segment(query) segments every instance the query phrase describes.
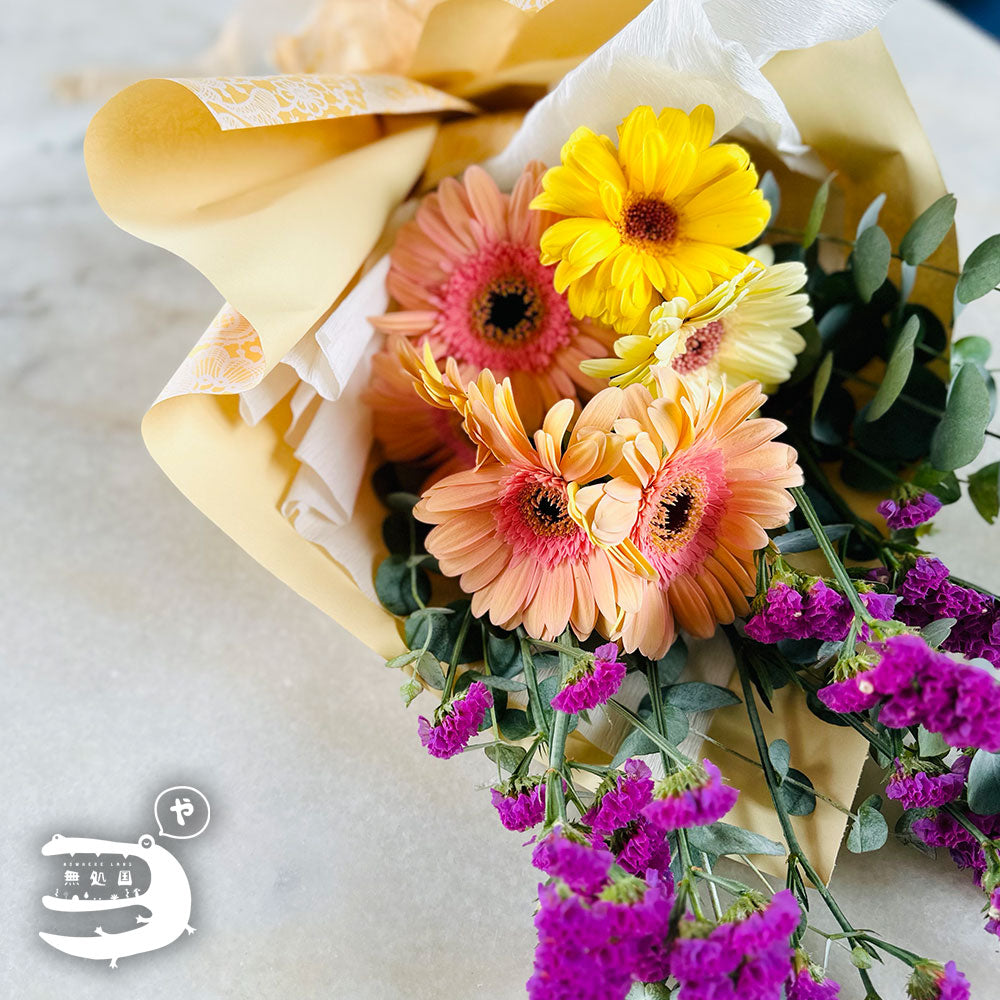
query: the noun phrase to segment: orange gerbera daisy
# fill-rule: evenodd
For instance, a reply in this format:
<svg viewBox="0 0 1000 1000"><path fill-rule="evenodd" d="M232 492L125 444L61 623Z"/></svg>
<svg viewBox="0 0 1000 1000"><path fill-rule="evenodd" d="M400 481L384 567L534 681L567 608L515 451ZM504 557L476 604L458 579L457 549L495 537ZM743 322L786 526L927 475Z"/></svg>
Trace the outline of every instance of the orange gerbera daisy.
<svg viewBox="0 0 1000 1000"><path fill-rule="evenodd" d="M636 650L657 659L671 646L679 626L697 637L709 637L718 625L748 612L747 597L754 593L753 552L769 544L765 529L783 526L795 504L787 489L804 482L792 448L773 439L785 429L781 422L769 418L746 419L767 399L755 381L712 395L706 388L693 386L669 368L655 369L657 399L642 385L629 385L615 431L624 440L621 466L599 495L591 494L584 514L593 531L632 518L631 540L649 565L651 579L644 583L640 608L626 613L616 635L628 651Z"/></svg>
<svg viewBox="0 0 1000 1000"><path fill-rule="evenodd" d="M552 640L570 625L581 639L593 632L598 618L617 624L626 609L638 610L641 582L630 567L629 519L614 528L606 517L607 541L597 545L582 525L577 503L592 503L591 492L603 490L601 484L583 485L607 476L621 461L621 441L610 432L625 396L622 390L609 388L596 395L573 421L575 405L571 399L561 400L546 413L540 429L529 438L516 408L510 379L498 384L488 369L463 390L456 363L451 359L443 377L427 350L422 363L411 350L402 352L424 398L435 405L452 407L462 414L466 431L479 447L479 463L475 468L448 476L427 489L414 511L416 518L434 525L424 542L445 575L459 577L462 589L472 595L472 612L478 616L488 613L493 624L509 629L522 625L532 637ZM623 508L622 517L635 516Z"/></svg>
<svg viewBox="0 0 1000 1000"><path fill-rule="evenodd" d="M371 319L378 330L430 343L435 358L454 357L469 381L483 368L511 380L523 421L531 430L539 426L544 411L562 398L587 398L602 389L604 383L580 372L580 361L608 355L614 333L590 321L574 319L564 295L556 291L553 279L555 268L539 262L541 232L557 218L550 213L530 210L529 203L540 190L544 165L534 162L525 169L510 195L502 193L487 173L477 165L467 169L461 182L450 177L423 199L413 220L401 227L392 251L387 288L402 309Z"/></svg>

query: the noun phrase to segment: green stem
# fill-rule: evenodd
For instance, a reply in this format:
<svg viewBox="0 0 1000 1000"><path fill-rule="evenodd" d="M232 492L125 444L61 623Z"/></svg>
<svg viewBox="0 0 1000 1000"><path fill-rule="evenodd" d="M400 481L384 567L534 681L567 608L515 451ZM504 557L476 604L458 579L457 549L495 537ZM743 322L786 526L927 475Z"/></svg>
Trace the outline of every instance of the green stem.
<svg viewBox="0 0 1000 1000"><path fill-rule="evenodd" d="M924 961L922 957L908 950L892 944L872 935L863 933L857 936L856 940L870 944L912 967Z"/></svg>
<svg viewBox="0 0 1000 1000"><path fill-rule="evenodd" d="M558 653L561 655L568 655L578 658L586 658L593 655L573 645L567 646L560 643L541 640L529 637L528 641L535 647L550 650Z"/></svg>
<svg viewBox="0 0 1000 1000"><path fill-rule="evenodd" d="M529 710L536 730L541 731L548 731L545 721L545 714L542 708L536 670L530 647L530 642L520 629L521 633L520 646L525 678L528 689ZM549 735L551 740L551 731Z"/></svg>
<svg viewBox="0 0 1000 1000"><path fill-rule="evenodd" d="M637 728L650 738L652 742L678 766L686 766L692 763L691 760L672 747L666 739L653 729L648 726L641 718L625 706L612 698L607 702L608 706L630 721Z"/></svg>
<svg viewBox="0 0 1000 1000"><path fill-rule="evenodd" d="M563 780L562 773L565 754L565 745L570 715L557 710L554 714L552 733L549 749L549 763L546 782L546 812L548 821L550 814L565 825L566 819L566 807L562 784Z"/></svg>
<svg viewBox="0 0 1000 1000"><path fill-rule="evenodd" d="M449 668L445 684L442 701L446 701L452 696L457 676L457 671L461 654L465 641L472 615L471 616L471 605L466 611L455 642L449 663Z"/></svg>
<svg viewBox="0 0 1000 1000"><path fill-rule="evenodd" d="M718 894L717 885L721 885L729 891L738 894L746 891L749 887L736 888L742 884L726 879L720 879L713 874L710 860L708 855L703 851L701 853L703 870L699 872L700 876L708 880L710 898L717 921L721 920L723 913Z"/></svg>
<svg viewBox="0 0 1000 1000"><path fill-rule="evenodd" d="M792 487L790 491L811 530L835 577L844 592L856 615L863 622L871 622L873 618L862 603L852 582L824 530L816 512L802 487Z"/></svg>
<svg viewBox="0 0 1000 1000"><path fill-rule="evenodd" d="M662 692L659 684L657 663L645 657L645 670L656 730L666 739L667 731L665 713L662 701ZM665 774L673 769L671 760L665 750L661 747L660 752Z"/></svg>

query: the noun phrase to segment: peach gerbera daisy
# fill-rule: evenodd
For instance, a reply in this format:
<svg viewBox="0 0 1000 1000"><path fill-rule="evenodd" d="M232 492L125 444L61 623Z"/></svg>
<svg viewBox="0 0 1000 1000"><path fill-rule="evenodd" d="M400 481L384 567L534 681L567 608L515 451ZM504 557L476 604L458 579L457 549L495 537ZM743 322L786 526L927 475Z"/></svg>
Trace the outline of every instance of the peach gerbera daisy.
<svg viewBox="0 0 1000 1000"><path fill-rule="evenodd" d="M596 544L582 525L577 502L591 503L590 493L605 488L593 481L606 477L621 460L621 441L610 432L625 396L621 389L608 388L591 399L574 422L575 402L562 399L546 413L541 428L529 437L518 414L509 379L498 384L488 369L464 389L457 381L458 368L452 361L444 377L426 353L422 363L411 350L406 360L428 402L457 408L463 415L466 431L480 447L480 462L475 468L448 476L427 489L414 510L416 518L434 525L424 542L445 575L458 577L463 590L472 595L473 615L489 614L491 622L508 630L523 625L530 636L552 641L570 625L581 639L590 636L599 618L617 625L626 609L638 610L642 580L629 567L631 519L606 530L614 536L604 545ZM622 508L620 513L628 518L634 514Z"/></svg>
<svg viewBox="0 0 1000 1000"><path fill-rule="evenodd" d="M539 262L540 234L556 217L529 209L529 202L539 190L544 166L535 162L526 168L510 195L502 193L487 173L477 165L467 169L461 182L448 177L422 201L413 220L401 227L392 251L387 287L400 310L371 319L380 332L403 334L418 343L427 340L436 358L453 357L468 378L487 368L512 382L522 419L531 430L538 426L545 410L562 398L589 397L602 388L602 383L582 373L578 365L585 359L607 355L614 334L590 321L575 319L564 296L555 290L552 267Z"/></svg>
<svg viewBox="0 0 1000 1000"><path fill-rule="evenodd" d="M716 284L735 276L749 264L747 256L736 249L757 239L769 219L770 207L757 187L757 174L744 148L734 144L711 144L715 122L713 109L701 104L689 115L677 109L665 109L657 116L649 106L635 108L618 127L618 143L585 127L577 128L561 150L562 165L550 169L543 178L544 193L532 200L532 206L564 217L546 230L541 240L542 262L556 265L555 288L567 292L573 315L597 318L624 333L645 332L650 310L664 300L680 296L691 302L706 296Z"/></svg>
<svg viewBox="0 0 1000 1000"><path fill-rule="evenodd" d="M626 439L622 449L622 465L600 495L590 495L584 515L591 528L632 519L631 539L652 569L654 578L644 583L640 608L626 613L616 635L628 651L636 650L657 659L671 646L679 627L698 637L710 637L716 627L748 612L747 598L754 593L753 553L769 544L765 529L783 526L795 504L787 488L803 484L794 449L773 439L785 429L780 422L767 418L747 419L766 399L757 382L746 382L734 391L723 387L713 395L704 386L694 386L667 367L655 370L657 399L641 384L628 386L615 433Z"/></svg>

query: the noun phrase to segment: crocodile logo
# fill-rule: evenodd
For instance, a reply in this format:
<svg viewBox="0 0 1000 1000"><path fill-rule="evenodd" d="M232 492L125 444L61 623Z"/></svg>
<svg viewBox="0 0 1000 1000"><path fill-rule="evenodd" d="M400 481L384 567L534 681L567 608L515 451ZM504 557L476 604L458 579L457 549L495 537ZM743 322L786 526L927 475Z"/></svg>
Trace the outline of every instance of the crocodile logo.
<svg viewBox="0 0 1000 1000"><path fill-rule="evenodd" d="M181 865L169 851L156 843L152 835L144 834L134 843L56 835L41 848L43 856L62 856L91 855L98 859L109 856L123 857L129 865L118 870L131 872L130 858L143 862L150 873L148 888L120 898L89 898L89 892L70 896L47 895L42 898L43 905L50 910L74 913L106 911L139 906L150 915L136 915L137 928L116 933L108 933L98 924L91 936L71 936L40 932L41 939L58 950L77 957L107 961L116 969L118 959L159 949L173 943L184 931L191 935L195 929L189 925L192 898L189 882ZM98 860L89 864L94 872L93 865L104 865Z"/></svg>

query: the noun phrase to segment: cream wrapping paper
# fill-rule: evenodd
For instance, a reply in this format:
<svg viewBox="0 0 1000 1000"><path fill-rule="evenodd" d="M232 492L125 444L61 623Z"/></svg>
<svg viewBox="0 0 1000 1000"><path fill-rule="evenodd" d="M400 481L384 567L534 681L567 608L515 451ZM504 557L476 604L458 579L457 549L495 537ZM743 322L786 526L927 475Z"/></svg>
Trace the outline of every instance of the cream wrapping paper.
<svg viewBox="0 0 1000 1000"><path fill-rule="evenodd" d="M362 475L366 417L349 395L360 386L369 331L358 324L349 288L393 213L427 169L435 178L500 151L520 121L518 97L504 114L454 118L474 111L459 95L474 96L502 109L501 95L553 82L619 26L600 4L579 0L555 0L536 13L501 2L452 0L432 7L408 65L415 79L350 75L195 81L147 81L129 88L98 112L87 135L86 156L94 191L106 212L124 229L181 255L213 281L227 303L144 420L142 432L151 453L181 490L253 557L386 658L400 651L399 623L360 592L382 555L379 505ZM754 100L775 114L740 122L790 155L802 140L844 178L843 194L830 213L853 223L877 192L893 192L882 222L897 241L904 221L944 191L933 157L877 35L779 54L758 72L757 65L780 42L773 26L735 16L733 5L682 0L669 15L674 26L707 20L715 39L712 60L752 66ZM830 733L794 699L766 722L769 739L788 738L795 762L830 796L850 803L865 752L859 740L838 737L839 757L832 767L821 741ZM844 827L843 817L820 802L801 834L824 878L830 874ZM773 835L773 818L757 776L739 774L728 756L718 762L745 790L732 820ZM754 154L779 175L788 219L803 219L816 184L761 147ZM717 639L693 647L694 668L723 683L732 670ZM598 756L620 741L621 725L600 720L576 741ZM859 4L828 22L844 35L868 24L881 5ZM672 99L673 69L648 98L662 104L697 103L691 91ZM533 127L526 128L495 164L515 165ZM741 44L722 37L726 23L746 31ZM726 740L745 753L749 733L736 731ZM714 736L738 713L722 712L715 721ZM700 99L712 100L730 77L724 75ZM947 264L955 252L949 245L935 261ZM669 16L658 3L643 16ZM590 77L586 61L573 76ZM625 33L642 50L643 38ZM358 343L341 343L352 331Z"/></svg>

